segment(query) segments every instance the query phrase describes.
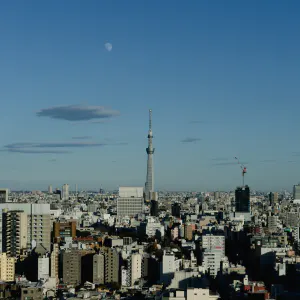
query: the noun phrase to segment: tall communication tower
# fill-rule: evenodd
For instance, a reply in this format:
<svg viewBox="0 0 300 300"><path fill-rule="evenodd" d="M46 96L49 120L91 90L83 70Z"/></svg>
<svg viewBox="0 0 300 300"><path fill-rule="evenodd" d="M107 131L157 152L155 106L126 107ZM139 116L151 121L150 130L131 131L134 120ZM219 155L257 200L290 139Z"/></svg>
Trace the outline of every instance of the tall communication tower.
<svg viewBox="0 0 300 300"><path fill-rule="evenodd" d="M150 197L150 192L154 192L154 182L153 163L153 155L155 150L153 147L152 141L153 137L152 128L152 111L150 108L149 113L149 122L148 141L148 146L146 150L148 156L147 161L147 171L145 187L145 200L151 200Z"/></svg>

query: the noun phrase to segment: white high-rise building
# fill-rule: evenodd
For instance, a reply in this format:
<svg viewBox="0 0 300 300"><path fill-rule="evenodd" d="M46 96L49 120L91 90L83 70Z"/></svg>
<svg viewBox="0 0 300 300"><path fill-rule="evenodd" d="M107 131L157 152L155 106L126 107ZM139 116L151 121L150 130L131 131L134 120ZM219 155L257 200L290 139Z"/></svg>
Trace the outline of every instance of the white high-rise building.
<svg viewBox="0 0 300 300"><path fill-rule="evenodd" d="M212 276L216 276L219 270L220 270L221 262L224 257L224 256L221 251L217 250L211 250L207 249L203 252L203 256L202 265L204 267L205 271L209 271L209 274Z"/></svg>
<svg viewBox="0 0 300 300"><path fill-rule="evenodd" d="M26 226L22 226L20 233L27 229L27 249L31 249L35 248L36 253L43 253L51 250L51 225L50 204L42 204L20 203L0 203L0 211L3 215L2 214L3 225L7 223L4 219L4 215L3 212L14 211L24 212L27 216L27 221ZM6 232L5 228L3 226L2 231L2 248L4 248L4 241L3 237Z"/></svg>
<svg viewBox="0 0 300 300"><path fill-rule="evenodd" d="M53 193L53 190L52 185L49 185L48 188L48 193L51 194Z"/></svg>
<svg viewBox="0 0 300 300"><path fill-rule="evenodd" d="M129 263L130 263L129 268L130 286L133 286L136 280L140 279L142 276L142 255L137 253L131 255Z"/></svg>
<svg viewBox="0 0 300 300"><path fill-rule="evenodd" d="M119 190L119 197L117 200L117 215L118 217L133 216L143 213L143 188L141 187L120 187Z"/></svg>
<svg viewBox="0 0 300 300"><path fill-rule="evenodd" d="M165 250L163 255L162 264L161 277L161 281L168 281L173 275L176 270L175 256L173 252Z"/></svg>
<svg viewBox="0 0 300 300"><path fill-rule="evenodd" d="M1 253L0 256L0 280L6 282L11 282L15 280L15 259L12 257L7 257L6 253Z"/></svg>
<svg viewBox="0 0 300 300"><path fill-rule="evenodd" d="M68 200L69 198L69 186L68 184L64 184L62 187L62 200Z"/></svg>
<svg viewBox="0 0 300 300"><path fill-rule="evenodd" d="M50 262L49 257L43 256L38 258L38 280L45 280L49 278L50 266Z"/></svg>
<svg viewBox="0 0 300 300"><path fill-rule="evenodd" d="M220 235L207 234L202 236L202 245L203 249L213 250L217 250L221 252L223 256L224 254L225 256L225 236L221 235Z"/></svg>

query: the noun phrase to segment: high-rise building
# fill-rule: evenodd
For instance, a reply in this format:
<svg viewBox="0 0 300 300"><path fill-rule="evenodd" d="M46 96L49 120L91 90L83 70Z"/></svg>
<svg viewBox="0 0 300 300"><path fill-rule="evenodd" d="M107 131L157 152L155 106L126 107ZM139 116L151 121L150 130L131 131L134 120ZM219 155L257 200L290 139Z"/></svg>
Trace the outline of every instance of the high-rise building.
<svg viewBox="0 0 300 300"><path fill-rule="evenodd" d="M135 254L132 254L129 260L129 279L129 286L133 286L136 280L140 279L142 276L142 255L138 253L133 253Z"/></svg>
<svg viewBox="0 0 300 300"><path fill-rule="evenodd" d="M62 200L69 200L69 186L68 184L64 184L62 187Z"/></svg>
<svg viewBox="0 0 300 300"><path fill-rule="evenodd" d="M142 199L143 192L143 188L141 187L120 187L119 190L119 197L117 200L117 215L118 217L131 216L135 216L139 214L143 213L143 197Z"/></svg>
<svg viewBox="0 0 300 300"><path fill-rule="evenodd" d="M156 216L154 217L158 216L158 211L159 213L158 208L158 201L154 200L151 200L150 209L150 215L152 216Z"/></svg>
<svg viewBox="0 0 300 300"><path fill-rule="evenodd" d="M20 203L0 203L0 213L11 211L23 211L27 216L27 221L26 225L22 229L27 230L27 249L31 249L35 248L36 253L44 253L51 250L51 225L50 204L42 204ZM3 226L2 231L2 244L4 244L5 234L6 236L6 231Z"/></svg>
<svg viewBox="0 0 300 300"><path fill-rule="evenodd" d="M93 282L101 284L114 283L120 283L120 275L119 271L120 267L120 253L114 248L102 247L100 253L93 256Z"/></svg>
<svg viewBox="0 0 300 300"><path fill-rule="evenodd" d="M220 197L220 192L219 191L215 191L214 194L214 200L218 200Z"/></svg>
<svg viewBox="0 0 300 300"><path fill-rule="evenodd" d="M172 204L171 208L172 214L172 216L180 218L180 204L176 202L177 203Z"/></svg>
<svg viewBox="0 0 300 300"><path fill-rule="evenodd" d="M293 190L293 196L294 200L300 200L300 184L296 185L294 185Z"/></svg>
<svg viewBox="0 0 300 300"><path fill-rule="evenodd" d="M70 221L62 222L58 221L53 223L53 233L55 241L65 240L65 237L70 237L75 238L76 236L76 221L74 220Z"/></svg>
<svg viewBox="0 0 300 300"><path fill-rule="evenodd" d="M13 257L9 257L5 254L7 253L1 253L0 256L0 280L6 282L11 282L15 280L15 260Z"/></svg>
<svg viewBox="0 0 300 300"><path fill-rule="evenodd" d="M44 280L48 279L50 274L49 272L50 266L50 262L49 257L45 256L42 256L38 258L38 280Z"/></svg>
<svg viewBox="0 0 300 300"><path fill-rule="evenodd" d="M103 253L98 253L100 254L95 254L93 257L93 283L96 284L105 284L105 257Z"/></svg>
<svg viewBox="0 0 300 300"><path fill-rule="evenodd" d="M237 188L235 192L235 210L236 212L240 212L249 213L250 211L250 191L249 186L245 185L247 186L239 187Z"/></svg>
<svg viewBox="0 0 300 300"><path fill-rule="evenodd" d="M7 203L8 201L8 197L9 191L10 190L6 189L1 188L0 191L0 203Z"/></svg>
<svg viewBox="0 0 300 300"><path fill-rule="evenodd" d="M153 200L151 199L150 198L150 192L154 192L154 181L153 162L153 155L155 150L153 147L152 141L153 137L152 128L152 110L149 110L149 122L148 141L148 146L146 149L147 155L148 153L147 166L147 173L145 187L145 200Z"/></svg>
<svg viewBox="0 0 300 300"><path fill-rule="evenodd" d="M57 283L58 283L59 277L59 245L56 243L53 244L53 248L52 250L50 260L51 258L51 274L50 274L52 278L55 278Z"/></svg>
<svg viewBox="0 0 300 300"><path fill-rule="evenodd" d="M12 257L16 257L20 255L22 250L27 249L27 214L22 211L5 211L3 214L3 219L2 236L3 238L2 243L3 251L6 252L7 256Z"/></svg>
<svg viewBox="0 0 300 300"><path fill-rule="evenodd" d="M71 249L73 250L66 250L63 254L63 281L64 283L69 285L76 286L80 284L81 282L81 252L75 249Z"/></svg>
<svg viewBox="0 0 300 300"><path fill-rule="evenodd" d="M48 193L51 194L53 193L53 190L52 185L49 185L48 188Z"/></svg>

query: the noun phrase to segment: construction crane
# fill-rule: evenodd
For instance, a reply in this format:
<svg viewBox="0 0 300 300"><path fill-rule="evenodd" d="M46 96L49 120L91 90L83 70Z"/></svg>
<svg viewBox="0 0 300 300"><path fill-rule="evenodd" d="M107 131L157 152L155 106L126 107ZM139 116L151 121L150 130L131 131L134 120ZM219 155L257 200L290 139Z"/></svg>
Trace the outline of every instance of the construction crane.
<svg viewBox="0 0 300 300"><path fill-rule="evenodd" d="M241 168L242 169L242 173L243 187L244 185L244 177L247 172L247 170L245 166L241 163L237 157L234 158L236 159L238 164Z"/></svg>

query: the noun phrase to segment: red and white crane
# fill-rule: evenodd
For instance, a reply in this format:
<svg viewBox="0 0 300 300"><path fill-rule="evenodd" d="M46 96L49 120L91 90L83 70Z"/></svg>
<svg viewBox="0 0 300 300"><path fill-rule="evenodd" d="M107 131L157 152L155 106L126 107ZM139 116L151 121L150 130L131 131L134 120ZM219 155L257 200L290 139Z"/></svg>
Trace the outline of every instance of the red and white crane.
<svg viewBox="0 0 300 300"><path fill-rule="evenodd" d="M237 162L241 168L242 169L242 173L243 185L244 187L244 177L247 172L247 168L239 161L238 157L236 157L234 158L238 161Z"/></svg>

